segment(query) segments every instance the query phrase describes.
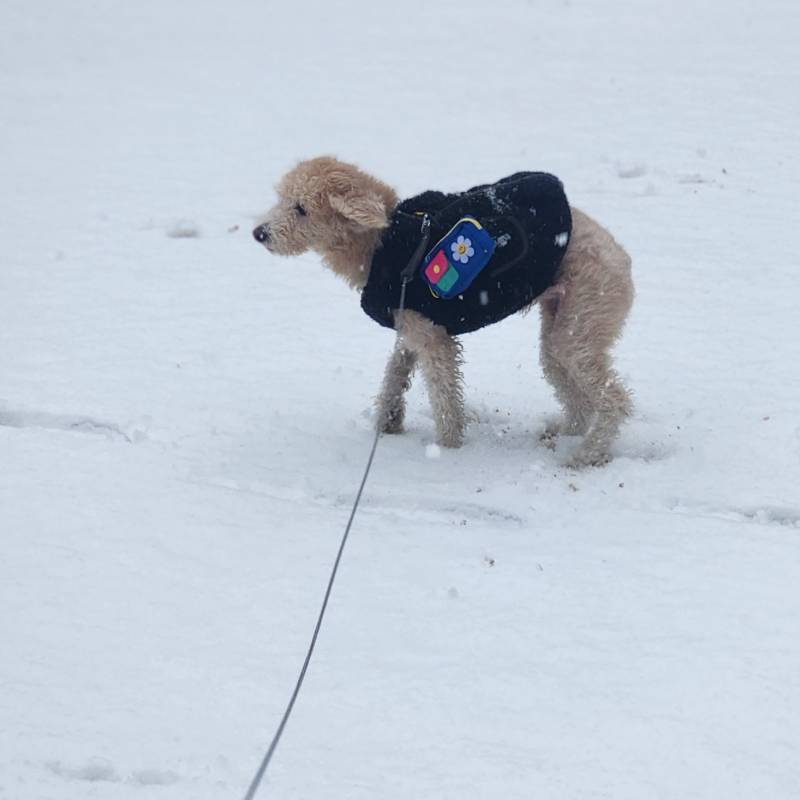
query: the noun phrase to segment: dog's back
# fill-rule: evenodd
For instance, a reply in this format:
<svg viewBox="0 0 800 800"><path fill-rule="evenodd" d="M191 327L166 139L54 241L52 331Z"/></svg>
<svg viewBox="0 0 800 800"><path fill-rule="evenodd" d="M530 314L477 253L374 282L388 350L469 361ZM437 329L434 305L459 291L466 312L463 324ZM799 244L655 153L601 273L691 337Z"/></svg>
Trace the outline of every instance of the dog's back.
<svg viewBox="0 0 800 800"><path fill-rule="evenodd" d="M516 174L495 183L477 186L466 192L449 194L429 191L403 201L391 216L390 224L372 261L368 280L362 294L362 307L368 315L385 327L394 327L394 311L398 308L402 281L401 274L420 241L422 215L427 214L431 222L431 251L456 223L466 217L475 218L496 242L496 248L489 262L463 293L451 299L434 295L418 272L407 286L406 307L421 314L454 335L470 332L497 322L528 306L552 284L569 242L571 231L571 212L562 184L557 178L546 173L525 172Z"/></svg>

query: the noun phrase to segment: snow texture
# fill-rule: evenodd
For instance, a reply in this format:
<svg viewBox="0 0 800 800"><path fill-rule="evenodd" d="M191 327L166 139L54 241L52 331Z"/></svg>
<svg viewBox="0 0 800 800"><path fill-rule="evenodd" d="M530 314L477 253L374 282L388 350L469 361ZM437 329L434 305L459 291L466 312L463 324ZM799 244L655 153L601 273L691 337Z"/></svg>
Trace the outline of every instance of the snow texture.
<svg viewBox="0 0 800 800"><path fill-rule="evenodd" d="M273 202L272 184L299 157L331 152L362 165L409 195L434 187L457 190L529 168L558 174L573 203L604 222L632 252L638 295L618 356L619 369L635 391L636 411L604 469L574 473L560 466L578 442L566 437L552 453L537 438L557 404L537 365L536 311L465 338L469 426L463 450L430 449L433 424L420 380L410 394L406 435L382 439L308 679L260 797L323 800L601 800L796 800L800 795L800 424L797 222L800 6L794 0L689 2L556 0L375 3L160 2L5 0L0 31L0 240L0 799L5 800L241 798L289 697L371 443L371 407L394 339L362 314L356 296L308 255L291 261L271 257L249 237L254 218Z"/></svg>

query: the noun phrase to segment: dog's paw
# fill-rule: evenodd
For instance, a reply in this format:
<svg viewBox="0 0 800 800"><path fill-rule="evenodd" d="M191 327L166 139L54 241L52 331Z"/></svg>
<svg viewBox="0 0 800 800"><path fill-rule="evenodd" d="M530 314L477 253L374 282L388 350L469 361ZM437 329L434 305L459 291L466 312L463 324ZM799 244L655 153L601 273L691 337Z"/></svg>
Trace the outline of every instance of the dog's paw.
<svg viewBox="0 0 800 800"><path fill-rule="evenodd" d="M404 413L405 409L401 407L387 410L378 410L376 426L379 431L384 434L399 434L403 432L404 428Z"/></svg>
<svg viewBox="0 0 800 800"><path fill-rule="evenodd" d="M381 433L390 435L403 433L404 429L403 418L392 418L383 420L379 426L380 431Z"/></svg>
<svg viewBox="0 0 800 800"><path fill-rule="evenodd" d="M592 449L585 450L581 447L565 464L568 468L577 469L581 469L589 467L600 467L604 466L610 462L611 456L605 451L600 451Z"/></svg>

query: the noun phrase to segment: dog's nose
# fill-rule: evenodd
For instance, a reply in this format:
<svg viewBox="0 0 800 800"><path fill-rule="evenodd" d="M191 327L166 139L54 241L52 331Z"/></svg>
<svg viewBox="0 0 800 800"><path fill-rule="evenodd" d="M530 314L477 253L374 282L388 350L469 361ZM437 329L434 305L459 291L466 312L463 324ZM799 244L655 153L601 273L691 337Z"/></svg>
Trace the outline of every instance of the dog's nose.
<svg viewBox="0 0 800 800"><path fill-rule="evenodd" d="M265 223L256 227L253 231L253 238L260 243L264 243L268 241L270 235L269 232L269 228Z"/></svg>

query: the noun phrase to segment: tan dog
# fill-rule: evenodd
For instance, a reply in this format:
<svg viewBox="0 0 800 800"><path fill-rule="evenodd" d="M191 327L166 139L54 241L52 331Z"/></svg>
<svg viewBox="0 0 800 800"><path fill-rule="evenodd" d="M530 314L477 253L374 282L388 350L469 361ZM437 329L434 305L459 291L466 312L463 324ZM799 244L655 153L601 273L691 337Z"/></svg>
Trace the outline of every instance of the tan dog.
<svg viewBox="0 0 800 800"><path fill-rule="evenodd" d="M621 423L631 410L630 395L611 366L610 350L620 334L634 297L630 257L605 229L578 209L572 209L572 235L552 287L535 299L541 310L541 364L566 414L562 422L547 426L541 439L552 448L559 433L585 437L569 464L576 466L605 463ZM313 250L320 254L327 266L357 290L365 286L374 254L399 199L392 188L351 165L326 156L301 162L282 179L277 188L279 200L252 233L271 253L289 256ZM465 425L461 369L462 349L458 340L417 312L406 310L394 323L400 334L386 371L377 406L377 425L386 433L402 432L406 392L415 366L419 364L428 386L439 443L450 448L462 445Z"/></svg>

